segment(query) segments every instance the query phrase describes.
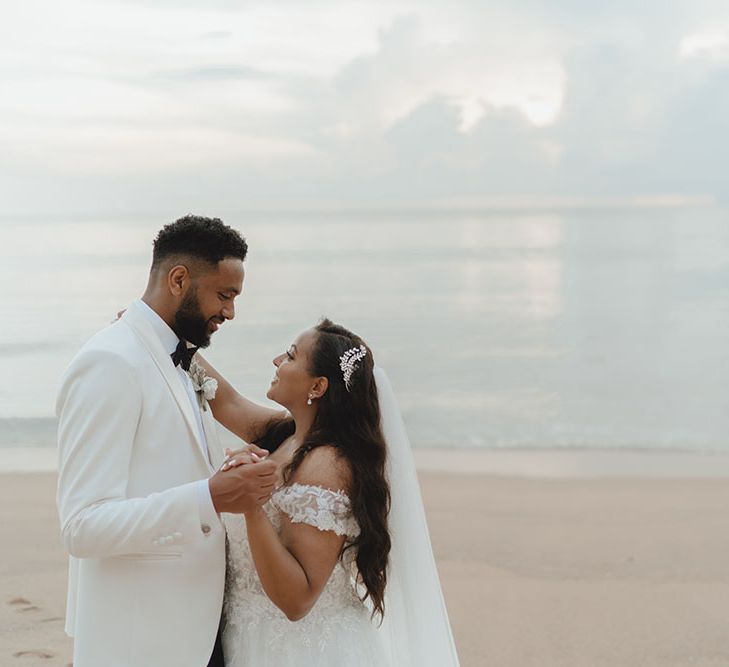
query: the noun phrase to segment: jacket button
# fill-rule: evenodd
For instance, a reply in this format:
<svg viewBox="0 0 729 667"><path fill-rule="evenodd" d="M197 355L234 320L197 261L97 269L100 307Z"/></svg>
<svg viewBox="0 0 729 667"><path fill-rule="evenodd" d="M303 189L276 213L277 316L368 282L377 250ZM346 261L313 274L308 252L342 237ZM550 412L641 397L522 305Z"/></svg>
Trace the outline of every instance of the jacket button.
<svg viewBox="0 0 729 667"><path fill-rule="evenodd" d="M203 533L207 535L208 534L211 532L211 527L207 524L203 524L201 527Z"/></svg>

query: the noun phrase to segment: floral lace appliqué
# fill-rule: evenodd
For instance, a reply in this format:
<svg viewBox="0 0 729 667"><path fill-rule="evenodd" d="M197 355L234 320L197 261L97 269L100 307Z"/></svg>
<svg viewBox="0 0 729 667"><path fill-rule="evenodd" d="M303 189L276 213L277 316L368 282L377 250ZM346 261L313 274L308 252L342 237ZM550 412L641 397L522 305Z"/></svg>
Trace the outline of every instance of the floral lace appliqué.
<svg viewBox="0 0 729 667"><path fill-rule="evenodd" d="M289 486L284 486L274 493L271 499L273 505L288 516L293 523L305 523L324 531L329 529L339 535L346 535L351 538L355 538L359 533L359 528L356 521L352 515L350 500L342 490L334 491L318 486L295 483Z"/></svg>

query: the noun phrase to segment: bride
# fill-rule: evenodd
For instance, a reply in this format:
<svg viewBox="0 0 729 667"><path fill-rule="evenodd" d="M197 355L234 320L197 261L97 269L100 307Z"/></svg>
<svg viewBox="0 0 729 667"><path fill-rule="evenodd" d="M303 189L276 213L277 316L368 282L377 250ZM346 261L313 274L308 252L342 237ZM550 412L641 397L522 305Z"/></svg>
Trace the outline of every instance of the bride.
<svg viewBox="0 0 729 667"><path fill-rule="evenodd" d="M408 440L391 388L383 371L375 366L370 348L357 335L326 319L298 336L288 350L273 360L276 369L267 397L287 409L286 416L260 408L256 411L205 359L197 358L208 375L218 380L218 390L210 405L217 420L236 434L268 452L279 468L279 487L265 505L245 515L224 514L228 538L228 566L222 630L223 653L226 667L363 666L455 666L458 660L437 574ZM255 464L262 450L255 447L230 454L223 468Z"/></svg>

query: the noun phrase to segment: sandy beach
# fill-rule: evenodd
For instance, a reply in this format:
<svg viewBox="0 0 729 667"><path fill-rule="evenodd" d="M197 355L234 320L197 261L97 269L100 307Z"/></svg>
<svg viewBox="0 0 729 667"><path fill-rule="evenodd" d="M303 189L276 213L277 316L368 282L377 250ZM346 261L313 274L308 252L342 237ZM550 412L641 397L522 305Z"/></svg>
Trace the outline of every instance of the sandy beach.
<svg viewBox="0 0 729 667"><path fill-rule="evenodd" d="M686 666L717 667L729 664L729 480L700 476L689 466L687 476L642 477L635 475L569 478L540 475L506 475L485 466L461 472L436 471L436 461L419 460L420 474L437 558L462 664L469 667L661 667ZM3 535L0 583L0 665L70 665L72 643L63 633L66 559L58 539L54 501L55 475L51 472L0 474L0 501Z"/></svg>

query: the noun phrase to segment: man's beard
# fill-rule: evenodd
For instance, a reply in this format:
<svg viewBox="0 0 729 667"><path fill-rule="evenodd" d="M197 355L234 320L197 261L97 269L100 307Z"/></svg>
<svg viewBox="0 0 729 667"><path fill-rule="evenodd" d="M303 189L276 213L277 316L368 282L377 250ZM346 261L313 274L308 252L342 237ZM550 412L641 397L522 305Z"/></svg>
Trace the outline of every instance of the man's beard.
<svg viewBox="0 0 729 667"><path fill-rule="evenodd" d="M187 341L200 348L205 348L209 346L211 341L211 335L208 330L209 320L205 319L200 309L199 301L197 297L197 289L191 289L184 298L175 316L173 329L179 338Z"/></svg>

